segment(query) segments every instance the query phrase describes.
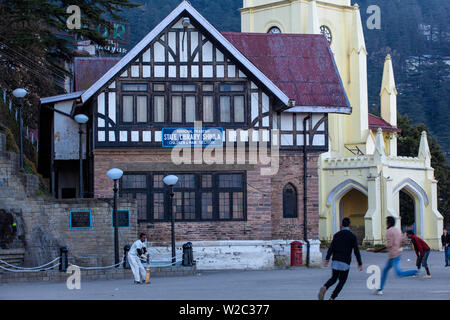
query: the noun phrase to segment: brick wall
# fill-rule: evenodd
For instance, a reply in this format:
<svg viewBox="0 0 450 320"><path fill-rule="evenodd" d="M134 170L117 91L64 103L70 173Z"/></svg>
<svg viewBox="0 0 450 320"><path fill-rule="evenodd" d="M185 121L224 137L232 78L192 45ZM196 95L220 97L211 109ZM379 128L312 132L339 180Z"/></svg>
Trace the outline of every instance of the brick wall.
<svg viewBox="0 0 450 320"><path fill-rule="evenodd" d="M112 182L104 174L111 168L116 167L125 171L184 171L189 172L242 170L247 172L247 221L181 222L176 222L176 241L227 240L261 240L303 238L303 158L300 152L283 152L280 156L280 168L276 176L262 176L259 165L176 165L172 163L170 155L171 151L166 149L148 150L143 149L125 150L95 150L94 157L94 182L94 192L96 197L110 196L112 192ZM318 183L317 166L318 154L309 154L308 159L308 222L309 238L318 238ZM297 188L298 200L298 219L282 219L282 191L285 184L290 182ZM145 232L148 236L150 241L170 241L171 227L169 222L159 222L157 223L139 223L139 232Z"/></svg>
<svg viewBox="0 0 450 320"><path fill-rule="evenodd" d="M115 151L103 151L96 150L94 157L95 167L94 190L95 196L110 196L112 188L112 183L104 174L111 168L116 167L125 171L184 171L188 172L205 171L219 171L238 170L247 172L247 221L184 222L176 222L176 241L224 240L271 240L271 234L270 195L271 189L270 176L261 176L259 165L176 165L171 162L170 151L162 150L129 150L121 152ZM170 222L159 222L148 224L139 224L139 232L145 232L151 241L170 241L171 227ZM256 188L249 187L250 184Z"/></svg>
<svg viewBox="0 0 450 320"><path fill-rule="evenodd" d="M272 205L272 239L303 239L303 220L304 216L303 203L303 155L298 153L291 152L291 153L286 152L280 155L280 167L277 175L272 177L272 191L271 195ZM318 219L319 215L318 208L318 158L319 154L315 153L308 154L307 167L307 205L308 239L318 239ZM283 218L283 190L287 183L291 184L296 188L297 196L297 218Z"/></svg>

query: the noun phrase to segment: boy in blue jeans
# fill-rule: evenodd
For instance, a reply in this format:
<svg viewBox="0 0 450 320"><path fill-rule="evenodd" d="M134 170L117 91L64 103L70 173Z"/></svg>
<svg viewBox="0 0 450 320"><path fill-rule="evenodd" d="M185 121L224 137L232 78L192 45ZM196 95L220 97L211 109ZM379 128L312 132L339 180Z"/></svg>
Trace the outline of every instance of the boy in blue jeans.
<svg viewBox="0 0 450 320"><path fill-rule="evenodd" d="M383 290L387 277L389 271L393 266L396 272L399 277L404 277L416 275L419 272L416 270L409 270L403 271L400 267L400 259L402 250L403 240L403 236L401 232L395 226L395 219L389 215L386 220L387 227L386 238L386 247L377 250L374 252L379 252L385 249L388 249L389 255L389 259L386 264L382 272L382 276L381 281L380 288L375 291L375 294L379 295L383 295Z"/></svg>

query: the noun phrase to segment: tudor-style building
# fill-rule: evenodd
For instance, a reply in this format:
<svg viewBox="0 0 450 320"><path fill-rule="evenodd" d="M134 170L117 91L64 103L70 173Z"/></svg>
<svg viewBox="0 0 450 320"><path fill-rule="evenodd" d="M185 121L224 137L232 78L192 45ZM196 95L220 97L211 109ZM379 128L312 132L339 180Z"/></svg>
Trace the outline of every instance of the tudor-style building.
<svg viewBox="0 0 450 320"><path fill-rule="evenodd" d="M89 133L83 143L85 194L99 198L112 196L112 182L105 176L108 169L116 167L125 171L120 183L120 196L137 200L139 229L146 232L151 241L168 241L170 237L167 194L162 179L166 174L176 174L180 179L175 188L174 208L177 222L177 240L251 240L302 239L305 204L308 216L308 238L318 239L318 157L328 150L328 113L350 114L351 109L326 39L321 35L254 34L244 33L220 33L187 2L183 1L124 57L87 87L65 95L42 99L41 137L49 140L40 143L51 145L49 158L41 157L48 165L47 174L51 179L54 196L61 195L61 176L72 177L63 181L78 190L78 166L63 166L63 162L78 160L78 126L71 118L81 112L91 118L82 131ZM175 164L172 157L174 148L164 147L167 138L163 131L170 128L194 128L194 121L201 121L204 128L219 128L222 133L223 146L245 145L244 154L225 148L222 154L216 152L216 163ZM270 175L260 173L268 164L253 161L252 144L267 143L277 169ZM192 148L192 153L203 152L208 148Z"/></svg>

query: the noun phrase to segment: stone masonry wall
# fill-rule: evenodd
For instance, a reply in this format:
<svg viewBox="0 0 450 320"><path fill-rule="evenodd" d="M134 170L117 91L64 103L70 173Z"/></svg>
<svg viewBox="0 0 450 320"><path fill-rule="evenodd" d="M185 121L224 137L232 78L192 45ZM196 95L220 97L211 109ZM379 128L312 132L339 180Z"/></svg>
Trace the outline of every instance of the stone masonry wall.
<svg viewBox="0 0 450 320"><path fill-rule="evenodd" d="M24 266L37 266L48 262L59 256L59 247L66 246L69 251L69 262L83 266L99 266L110 265L114 263L114 234L112 224L112 199L69 199L59 200L43 196L37 196L38 190L38 180L36 176L25 174L18 169L18 155L6 151L4 147L4 135L0 133L0 208L13 213L18 229L18 236L22 239L25 250ZM119 228L119 246L121 258L123 255L123 247L127 244L131 244L137 239L137 226L136 203L128 201L120 200L117 209L130 210L130 228ZM70 229L69 216L71 210L92 210L92 229Z"/></svg>

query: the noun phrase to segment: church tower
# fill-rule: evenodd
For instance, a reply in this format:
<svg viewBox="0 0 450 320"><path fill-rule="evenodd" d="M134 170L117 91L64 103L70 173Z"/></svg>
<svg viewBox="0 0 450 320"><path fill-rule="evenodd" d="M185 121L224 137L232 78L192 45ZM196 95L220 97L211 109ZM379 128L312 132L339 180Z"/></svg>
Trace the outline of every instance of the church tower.
<svg viewBox="0 0 450 320"><path fill-rule="evenodd" d="M366 141L369 134L368 123L367 61L367 56L359 7L357 4L351 6L351 0L287 0L283 1L267 0L244 0L241 12L242 32L258 32L314 34L322 33L327 39L334 56L342 81L352 107L352 115L329 114L330 150L330 156L351 156L358 153L366 153Z"/></svg>

